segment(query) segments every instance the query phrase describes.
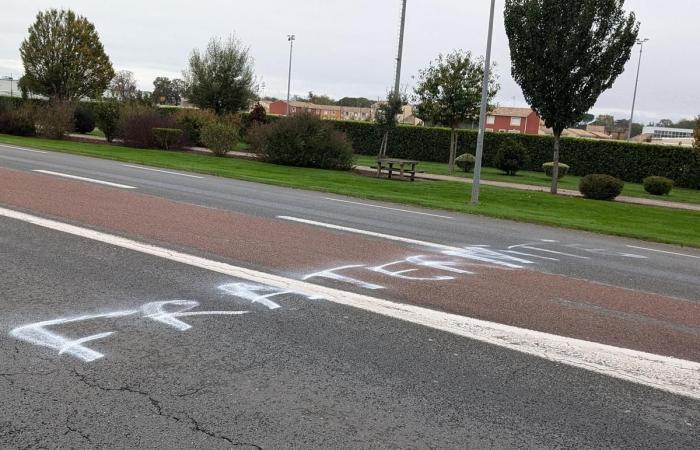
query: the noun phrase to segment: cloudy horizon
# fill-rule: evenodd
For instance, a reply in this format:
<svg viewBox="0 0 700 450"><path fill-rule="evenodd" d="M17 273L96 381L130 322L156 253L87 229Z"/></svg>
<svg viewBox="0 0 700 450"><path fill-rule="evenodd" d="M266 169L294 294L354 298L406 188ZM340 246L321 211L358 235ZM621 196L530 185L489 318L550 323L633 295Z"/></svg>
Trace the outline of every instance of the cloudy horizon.
<svg viewBox="0 0 700 450"><path fill-rule="evenodd" d="M158 0L146 2L127 0L106 4L84 0L38 0L4 6L0 24L3 38L0 42L0 76L19 75L23 70L18 48L38 12L52 7L72 9L94 23L116 70L129 70L134 73L141 90L153 90L152 81L157 76L180 77L192 49L205 47L210 37L235 35L251 49L257 76L265 86L261 95L286 97L288 53L287 33L296 35L291 94L303 96L310 91L336 98L361 96L374 99L384 97L393 83L401 0L356 0L352 2L333 0L282 1L272 0L241 4L216 0L201 0L194 9L191 2ZM700 115L700 91L696 83L698 67L686 47L696 45L700 33L692 19L700 14L700 3L689 0L670 0L663 3L646 0L627 0L625 8L636 13L641 25L640 37L651 38L644 51L635 121L646 123L668 117L675 121ZM410 92L418 72L439 54L460 48L481 56L485 50L489 1L467 2L452 0L408 0L405 47L401 85ZM526 106L521 90L510 76L510 58L503 23L503 0L497 0L493 55L502 86L496 101L502 106ZM638 58L638 47L614 87L602 95L592 113L613 115L618 119L629 118Z"/></svg>

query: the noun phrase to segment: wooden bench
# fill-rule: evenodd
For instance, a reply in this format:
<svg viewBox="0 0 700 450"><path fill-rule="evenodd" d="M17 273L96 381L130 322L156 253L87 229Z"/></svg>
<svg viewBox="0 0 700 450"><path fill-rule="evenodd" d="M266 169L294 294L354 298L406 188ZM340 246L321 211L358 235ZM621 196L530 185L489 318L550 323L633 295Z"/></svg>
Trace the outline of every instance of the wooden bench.
<svg viewBox="0 0 700 450"><path fill-rule="evenodd" d="M415 180L416 167L419 162L414 160L409 160L386 158L377 159L377 177L381 177L382 170L386 170L388 173L388 178L392 180L392 175L394 171L399 170L401 178L405 178L406 173L410 174L410 182ZM410 170L406 168L410 166Z"/></svg>

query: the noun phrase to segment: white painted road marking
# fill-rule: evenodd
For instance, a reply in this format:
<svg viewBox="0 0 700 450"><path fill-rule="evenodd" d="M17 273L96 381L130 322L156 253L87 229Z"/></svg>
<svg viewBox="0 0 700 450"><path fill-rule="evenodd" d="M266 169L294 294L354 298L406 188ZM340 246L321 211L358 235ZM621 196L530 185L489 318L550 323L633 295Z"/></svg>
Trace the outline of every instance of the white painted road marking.
<svg viewBox="0 0 700 450"><path fill-rule="evenodd" d="M412 305L398 303L368 296L339 290L219 262L132 240L7 209L0 207L0 216L18 220L46 228L154 256L237 278L296 292L305 295L324 298L328 301L439 330L574 367L696 399L700 399L700 363L627 349L500 324L432 310Z"/></svg>
<svg viewBox="0 0 700 450"><path fill-rule="evenodd" d="M203 179L204 177L187 174L176 172L158 169L151 168L135 165L125 164L121 164L122 166L132 168L143 170L163 173L180 176L198 179Z"/></svg>
<svg viewBox="0 0 700 450"><path fill-rule="evenodd" d="M3 147L12 149L25 151L35 153L45 154L49 152L31 149L9 145L4 144L0 144L0 147Z"/></svg>
<svg viewBox="0 0 700 450"><path fill-rule="evenodd" d="M414 211L403 209L383 206L370 204L361 202L357 202L326 197L323 198L330 201L357 205L375 208L384 209L414 214L428 216L453 220L453 217L429 213Z"/></svg>
<svg viewBox="0 0 700 450"><path fill-rule="evenodd" d="M700 259L700 256L691 255L687 254L673 252L654 249L642 247L635 246L631 245L627 245L627 247L636 249L643 250L660 253L673 255L687 257L691 258Z"/></svg>
<svg viewBox="0 0 700 450"><path fill-rule="evenodd" d="M45 170L32 170L35 172L66 178L89 182L99 184L125 189L136 189L136 187L115 183L100 180L89 178L83 177Z"/></svg>

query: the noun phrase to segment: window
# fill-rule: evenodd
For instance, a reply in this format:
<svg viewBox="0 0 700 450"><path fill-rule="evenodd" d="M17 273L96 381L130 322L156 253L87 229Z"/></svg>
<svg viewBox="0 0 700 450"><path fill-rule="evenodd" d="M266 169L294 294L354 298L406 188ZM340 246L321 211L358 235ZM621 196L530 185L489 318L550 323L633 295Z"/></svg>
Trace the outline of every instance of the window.
<svg viewBox="0 0 700 450"><path fill-rule="evenodd" d="M513 126L520 126L521 124L521 117L511 117L510 125Z"/></svg>
<svg viewBox="0 0 700 450"><path fill-rule="evenodd" d="M495 116L490 115L488 116L487 117L487 124L494 124L495 122Z"/></svg>

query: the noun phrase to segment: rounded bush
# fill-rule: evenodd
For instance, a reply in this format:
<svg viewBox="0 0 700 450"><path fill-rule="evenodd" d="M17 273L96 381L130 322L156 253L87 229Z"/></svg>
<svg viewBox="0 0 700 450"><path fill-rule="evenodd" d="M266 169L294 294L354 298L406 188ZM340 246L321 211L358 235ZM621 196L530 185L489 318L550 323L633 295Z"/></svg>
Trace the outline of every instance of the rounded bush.
<svg viewBox="0 0 700 450"><path fill-rule="evenodd" d="M300 115L266 125L263 132L262 156L264 160L276 164L338 170L351 170L353 162L353 147L344 134L335 130L331 124L310 115Z"/></svg>
<svg viewBox="0 0 700 450"><path fill-rule="evenodd" d="M585 198L600 200L612 200L621 194L625 184L620 180L612 176L603 174L592 174L584 177L580 180L579 190Z"/></svg>
<svg viewBox="0 0 700 450"><path fill-rule="evenodd" d="M514 140L510 140L506 141L503 141L500 145L494 159L494 166L509 175L514 175L529 162L529 157L526 148L518 142Z"/></svg>
<svg viewBox="0 0 700 450"><path fill-rule="evenodd" d="M562 179L563 177L567 175L570 168L570 166L566 164L560 162L558 165L558 179ZM542 167L546 175L551 179L553 175L553 170L554 164L553 162L548 162L544 164L543 163Z"/></svg>
<svg viewBox="0 0 700 450"><path fill-rule="evenodd" d="M661 196L662 195L668 195L672 190L674 185L674 181L668 178L659 176L651 176L644 179L643 183L645 191L649 193L649 194Z"/></svg>
<svg viewBox="0 0 700 450"><path fill-rule="evenodd" d="M475 157L468 153L461 155L455 159L456 165L465 172L470 172L474 169L475 165Z"/></svg>
<svg viewBox="0 0 700 450"><path fill-rule="evenodd" d="M181 145L183 136L183 132L181 129L165 128L153 128L152 131L155 142L158 147L165 150L168 150L172 148L177 148Z"/></svg>
<svg viewBox="0 0 700 450"><path fill-rule="evenodd" d="M206 124L201 130L201 139L203 144L217 156L225 156L229 151L233 151L239 141L239 130L237 127L224 123L217 122Z"/></svg>
<svg viewBox="0 0 700 450"><path fill-rule="evenodd" d="M94 110L92 108L82 105L76 107L74 114L74 130L78 133L82 134L86 134L92 132L96 126L96 122Z"/></svg>

